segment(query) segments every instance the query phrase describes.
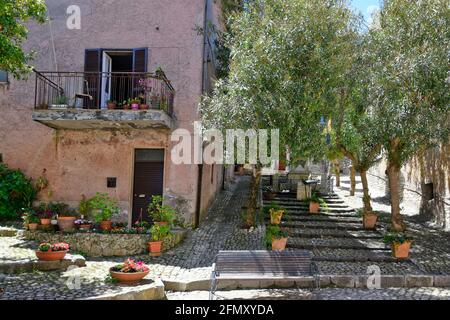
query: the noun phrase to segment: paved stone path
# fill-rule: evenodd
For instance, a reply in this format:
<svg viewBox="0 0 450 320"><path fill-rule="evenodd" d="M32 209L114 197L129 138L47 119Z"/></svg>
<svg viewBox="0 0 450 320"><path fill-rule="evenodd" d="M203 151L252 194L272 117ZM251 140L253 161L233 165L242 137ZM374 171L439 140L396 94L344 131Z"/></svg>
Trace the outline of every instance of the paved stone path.
<svg viewBox="0 0 450 320"><path fill-rule="evenodd" d="M354 208L361 207L361 203L348 203L347 199L332 197L326 200L330 203L327 213L311 216L307 211L307 207L289 195L281 195L274 201L287 208L284 224L290 228L291 235L288 244L288 250L299 248L312 250L321 274L356 274L365 275L369 266L376 264L383 274L450 274L450 239L448 233L426 228L412 218L406 220L415 239L410 261L399 262L392 258L389 251L380 240L389 222L388 215L382 215L380 226L376 232L362 230L361 218L356 216ZM241 207L246 202L250 180L249 177L241 177L234 185L232 189L221 193L213 204L207 218L199 229L190 231L182 244L157 258L153 258L146 255L132 258L141 259L150 264L151 272L147 279L160 277L164 280L185 280L208 279L210 275L212 262L219 250L264 250L263 238L266 227L261 226L249 232L242 228ZM0 299L70 299L83 298L108 293L120 292L120 286L105 283L109 268L117 262L122 262L123 258L114 258L92 259L87 258L86 267L63 272L33 273L14 275L0 275ZM345 289L325 289L313 292L313 296L294 290L287 291L247 290L239 291L242 298L258 295L262 298L277 296L281 299L302 299L306 298L327 299L357 299L363 297L370 299L392 299L406 297L419 298L448 297L449 289L385 289L381 290ZM0 236L0 261L5 260L29 258L34 255L32 249L36 247L36 243L23 241L20 237L6 238ZM189 296L190 292L169 294L169 298Z"/></svg>

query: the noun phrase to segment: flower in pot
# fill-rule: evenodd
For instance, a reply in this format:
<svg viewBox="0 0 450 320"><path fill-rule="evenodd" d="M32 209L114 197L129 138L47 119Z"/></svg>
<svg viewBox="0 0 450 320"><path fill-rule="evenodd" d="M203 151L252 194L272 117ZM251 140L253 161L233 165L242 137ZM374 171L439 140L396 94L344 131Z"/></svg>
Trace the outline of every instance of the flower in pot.
<svg viewBox="0 0 450 320"><path fill-rule="evenodd" d="M133 283L138 281L144 278L150 271L148 266L144 263L140 261L136 262L136 261L129 258L124 262L125 263L114 266L110 268L110 273L111 277L121 282L126 283Z"/></svg>
<svg viewBox="0 0 450 320"><path fill-rule="evenodd" d="M367 212L362 209L359 209L357 212L359 216L361 216L363 219L363 225L364 229L369 230L374 230L376 227L377 222L378 218L378 214L372 211L371 212Z"/></svg>
<svg viewBox="0 0 450 320"><path fill-rule="evenodd" d="M176 217L176 213L173 207L166 205L162 205L163 197L159 196L152 196L152 201L148 208L148 212L150 216L155 224L164 225L172 225Z"/></svg>
<svg viewBox="0 0 450 320"><path fill-rule="evenodd" d="M274 225L278 225L281 223L282 217L284 213L284 211L283 209L279 209L271 208L269 211L271 219L271 224Z"/></svg>
<svg viewBox="0 0 450 320"><path fill-rule="evenodd" d="M48 261L55 261L64 259L65 255L66 255L70 248L69 244L65 243L58 243L51 245L53 244L47 243L41 243L35 253L39 260Z"/></svg>
<svg viewBox="0 0 450 320"><path fill-rule="evenodd" d="M140 104L140 100L136 98L134 100L133 98L130 102L131 108L133 110L139 110Z"/></svg>
<svg viewBox="0 0 450 320"><path fill-rule="evenodd" d="M129 110L131 109L131 105L130 105L129 101L123 101L122 105L124 110Z"/></svg>
<svg viewBox="0 0 450 320"><path fill-rule="evenodd" d="M97 193L94 197L89 200L89 206L94 214L94 220L98 223L100 223L100 228L104 231L111 230L112 224L111 217L119 212L119 208L117 200L110 197L105 193Z"/></svg>
<svg viewBox="0 0 450 320"><path fill-rule="evenodd" d="M170 227L167 225L160 225L156 224L151 227L150 232L151 236L151 240L153 240L148 243L149 251L152 257L153 256L160 256L161 254L162 249L162 245L164 238L168 235L170 231Z"/></svg>
<svg viewBox="0 0 450 320"><path fill-rule="evenodd" d="M51 221L54 215L52 211L49 209L47 204L45 203L40 203L40 204L36 210L35 210L40 220L40 224L44 226L48 226L51 225Z"/></svg>
<svg viewBox="0 0 450 320"><path fill-rule="evenodd" d="M88 220L84 219L79 219L75 221L75 226L81 231L87 231L91 229L92 222Z"/></svg>
<svg viewBox="0 0 450 320"><path fill-rule="evenodd" d="M400 259L407 259L409 256L409 252L411 247L412 241L405 233L389 233L384 236L384 243L391 245L392 253L395 258Z"/></svg>
<svg viewBox="0 0 450 320"><path fill-rule="evenodd" d="M24 226L28 228L30 231L34 231L38 229L38 227L40 220L35 211L31 209L29 209L23 216L22 218L24 222Z"/></svg>
<svg viewBox="0 0 450 320"><path fill-rule="evenodd" d="M287 243L288 237L288 232L281 228L277 225L271 225L266 228L266 233L265 238L267 246L272 248L272 250L276 250L281 251L285 249Z"/></svg>
<svg viewBox="0 0 450 320"><path fill-rule="evenodd" d="M145 233L146 231L146 230L150 229L150 223L146 221L136 221L134 225L135 229L136 229L137 233Z"/></svg>
<svg viewBox="0 0 450 320"><path fill-rule="evenodd" d="M109 110L113 110L115 109L117 104L116 102L112 100L108 100L107 103L107 107Z"/></svg>

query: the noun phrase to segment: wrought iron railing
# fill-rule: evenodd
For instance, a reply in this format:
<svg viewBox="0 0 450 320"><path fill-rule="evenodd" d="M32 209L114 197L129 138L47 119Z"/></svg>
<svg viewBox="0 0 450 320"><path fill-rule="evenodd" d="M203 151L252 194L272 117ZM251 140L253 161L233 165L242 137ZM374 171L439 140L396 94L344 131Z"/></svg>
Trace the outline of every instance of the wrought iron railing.
<svg viewBox="0 0 450 320"><path fill-rule="evenodd" d="M46 109L76 108L81 109L130 109L138 104L140 109L157 109L166 111L171 116L173 112L174 96L175 92L170 82L162 71L154 73L137 73L131 72L127 73L81 72L43 72L35 71L36 76L35 91L35 109L41 110Z"/></svg>

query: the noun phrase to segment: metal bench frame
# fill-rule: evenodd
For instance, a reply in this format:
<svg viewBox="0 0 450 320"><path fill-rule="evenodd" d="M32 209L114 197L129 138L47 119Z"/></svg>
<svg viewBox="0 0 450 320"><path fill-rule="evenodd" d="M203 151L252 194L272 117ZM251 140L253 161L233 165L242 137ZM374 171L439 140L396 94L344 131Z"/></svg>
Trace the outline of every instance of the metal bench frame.
<svg viewBox="0 0 450 320"><path fill-rule="evenodd" d="M221 251L216 256L212 268L210 287L209 299L214 300L216 289L217 291L218 281L222 280L231 279L226 277L232 275L232 280L263 280L272 277L283 281L283 277L294 277L308 276L314 278L314 288L309 289L320 289L320 279L318 275L318 268L312 260L312 252L305 250L295 250L293 251ZM229 260L231 256L231 262L239 261L247 265L243 267L239 262L234 265L222 265L221 257L226 255ZM259 268L253 268L258 264L265 261L270 263ZM299 268L292 269L293 263L296 259L299 263ZM222 272L225 268L225 275L222 279ZM283 269L287 269L285 274Z"/></svg>

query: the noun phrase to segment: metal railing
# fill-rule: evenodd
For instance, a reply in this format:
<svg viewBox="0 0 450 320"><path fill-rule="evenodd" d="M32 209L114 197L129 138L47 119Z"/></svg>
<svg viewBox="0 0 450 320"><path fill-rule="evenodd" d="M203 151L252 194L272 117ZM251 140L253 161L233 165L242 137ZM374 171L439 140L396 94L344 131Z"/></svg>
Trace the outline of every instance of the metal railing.
<svg viewBox="0 0 450 320"><path fill-rule="evenodd" d="M162 71L156 73L114 72L110 73L98 72L43 72L35 71L36 76L35 89L35 109L39 110L48 109L74 108L83 109L108 109L131 109L132 102L140 105L140 109L156 109L163 110L172 116L175 92L170 82Z"/></svg>

